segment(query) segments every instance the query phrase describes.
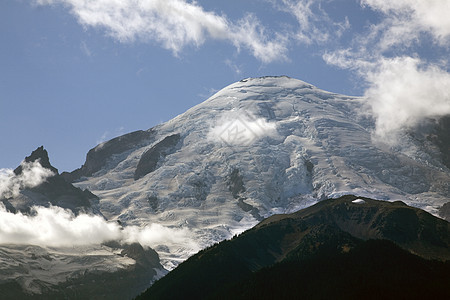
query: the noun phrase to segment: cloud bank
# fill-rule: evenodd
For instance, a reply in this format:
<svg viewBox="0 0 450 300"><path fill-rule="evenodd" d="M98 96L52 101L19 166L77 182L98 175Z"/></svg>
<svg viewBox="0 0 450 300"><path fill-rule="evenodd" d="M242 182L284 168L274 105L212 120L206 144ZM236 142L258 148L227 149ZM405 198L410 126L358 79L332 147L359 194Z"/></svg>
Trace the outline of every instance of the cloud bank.
<svg viewBox="0 0 450 300"><path fill-rule="evenodd" d="M190 248L195 250L199 250L197 244L190 238L191 234L188 229L180 228L170 228L157 224L151 224L142 228L134 226L121 227L117 222L107 222L101 216L82 214L76 216L69 210L53 206L47 208L38 206L32 208L32 215L25 215L19 212L15 214L7 211L4 205L0 202L0 244L13 244L36 245L44 247L68 247L86 245L100 244L104 242L113 240L127 243L138 242L144 246L148 246L153 248L159 245L166 245L184 248Z"/></svg>
<svg viewBox="0 0 450 300"><path fill-rule="evenodd" d="M238 50L244 48L250 51L254 57L265 63L286 59L286 46L287 40L280 35L269 36L265 29L254 15L248 14L242 19L235 22L230 21L226 16L206 11L195 2L188 2L184 0L140 0L118 1L96 0L85 1L75 0L34 0L39 5L55 5L60 4L69 8L71 12L83 26L103 29L111 36L121 42L132 42L136 40L149 41L154 41L178 55L184 47L191 45L197 47L201 46L207 39L220 40L233 44Z"/></svg>
<svg viewBox="0 0 450 300"><path fill-rule="evenodd" d="M16 175L13 170L9 169L0 169L0 199L4 198L8 198L17 197L22 189L35 187L46 181L47 178L55 175L52 171L41 166L41 164L37 161L32 162L21 162L22 170L21 174Z"/></svg>

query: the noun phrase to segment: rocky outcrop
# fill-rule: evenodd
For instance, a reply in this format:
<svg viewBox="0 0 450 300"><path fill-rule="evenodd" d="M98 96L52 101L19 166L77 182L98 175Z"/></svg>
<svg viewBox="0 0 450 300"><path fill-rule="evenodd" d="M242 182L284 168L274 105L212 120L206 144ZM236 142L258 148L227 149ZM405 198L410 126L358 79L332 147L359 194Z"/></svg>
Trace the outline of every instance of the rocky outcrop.
<svg viewBox="0 0 450 300"><path fill-rule="evenodd" d="M50 169L53 173L57 174L59 173L57 169L50 164L50 162L47 150L46 151L42 145L35 150L31 153L31 155L26 157L24 160L26 163L38 161L43 168ZM19 165L14 171L15 175L19 175L21 174L23 169L22 165Z"/></svg>
<svg viewBox="0 0 450 300"><path fill-rule="evenodd" d="M245 202L246 198L241 195L246 191L244 184L243 177L240 173L238 168L233 170L227 179L227 185L234 199L238 199L238 207L244 211L250 213L256 220L260 221L264 218L259 214L259 209Z"/></svg>
<svg viewBox="0 0 450 300"><path fill-rule="evenodd" d="M141 244L137 243L133 243L128 245L124 245L124 249L121 251L121 255L129 257L135 260L137 266L143 268L148 269L157 268L161 268L159 257L156 251L150 248L145 249ZM156 271L155 274L156 276Z"/></svg>
<svg viewBox="0 0 450 300"><path fill-rule="evenodd" d="M136 180L156 170L158 166L158 162L166 156L174 152L175 151L175 147L178 143L180 139L180 134L174 134L164 138L164 139L156 144L146 151L144 153L138 163L136 170L134 174L134 179Z"/></svg>
<svg viewBox="0 0 450 300"><path fill-rule="evenodd" d="M154 131L152 129L145 131L141 130L129 133L100 144L88 152L86 156L86 160L82 167L69 173L67 172L62 173L62 175L68 182L72 182L84 176L90 176L103 168L109 163L114 163L113 157L115 156L150 142L155 135Z"/></svg>
<svg viewBox="0 0 450 300"><path fill-rule="evenodd" d="M437 126L435 142L441 151L444 164L450 169L450 116L447 116L440 119Z"/></svg>

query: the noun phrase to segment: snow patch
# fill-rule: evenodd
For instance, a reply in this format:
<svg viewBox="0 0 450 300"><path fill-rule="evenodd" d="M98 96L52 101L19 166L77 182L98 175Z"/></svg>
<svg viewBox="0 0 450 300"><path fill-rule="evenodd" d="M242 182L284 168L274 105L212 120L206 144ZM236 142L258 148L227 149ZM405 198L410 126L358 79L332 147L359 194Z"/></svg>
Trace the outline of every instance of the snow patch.
<svg viewBox="0 0 450 300"><path fill-rule="evenodd" d="M361 199L356 199L352 201L352 203L357 204L364 204L367 202L365 200Z"/></svg>

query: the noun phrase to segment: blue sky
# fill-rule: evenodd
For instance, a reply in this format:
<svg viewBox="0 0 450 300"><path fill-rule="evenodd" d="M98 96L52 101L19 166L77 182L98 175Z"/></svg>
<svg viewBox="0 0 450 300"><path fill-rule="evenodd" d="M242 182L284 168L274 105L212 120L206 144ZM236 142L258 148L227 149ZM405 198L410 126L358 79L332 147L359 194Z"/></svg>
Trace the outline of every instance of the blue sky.
<svg viewBox="0 0 450 300"><path fill-rule="evenodd" d="M195 2L182 0L90 0L6 0L0 2L0 168L14 168L34 149L43 144L49 152L52 164L61 171L70 171L81 166L88 150L98 143L135 130L146 129L172 118L206 99L216 91L243 78L270 75L285 75L306 81L328 91L368 97L368 109L377 120L377 136L394 139L393 132L414 126L426 117L436 118L450 113L450 65L448 61L450 40L450 3L446 0L423 1L419 0L244 0L199 0Z"/></svg>

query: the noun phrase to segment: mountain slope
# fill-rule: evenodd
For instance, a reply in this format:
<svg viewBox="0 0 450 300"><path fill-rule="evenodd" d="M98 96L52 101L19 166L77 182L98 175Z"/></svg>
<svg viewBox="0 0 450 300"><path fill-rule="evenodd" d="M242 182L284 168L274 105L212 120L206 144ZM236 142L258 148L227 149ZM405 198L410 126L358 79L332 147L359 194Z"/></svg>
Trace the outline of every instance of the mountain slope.
<svg viewBox="0 0 450 300"><path fill-rule="evenodd" d="M160 263L158 254L149 247L144 248L138 243L111 242L103 243L90 241L91 236L100 222L107 224L98 207L98 197L87 190L82 190L67 182L50 163L47 151L41 146L34 151L10 174L6 185L9 189L1 192L0 213L0 294L2 299L84 299L88 298L105 299L129 299L146 289L150 283L166 273ZM86 241L63 239L72 230L84 232L85 236L77 237ZM88 220L96 217L94 227ZM50 242L45 236L55 237Z"/></svg>
<svg viewBox="0 0 450 300"><path fill-rule="evenodd" d="M266 298L288 298L293 296L318 299L330 297L342 299L348 296L352 298L404 295L411 295L417 298L434 291L427 290L431 287L436 288L434 292L438 295L448 290L448 281L450 277L450 224L423 211L398 202L393 203L349 196L327 200L292 214L272 216L232 240L222 242L200 252L189 259L156 283L142 295L140 299L176 299L180 296L196 299L221 298L255 299L262 295ZM447 260L447 263L428 261L409 253L414 253L422 257ZM378 293L365 295L361 293L378 291Z"/></svg>
<svg viewBox="0 0 450 300"><path fill-rule="evenodd" d="M391 242L383 240L372 240L363 242L347 253L320 253L314 258L281 262L252 274L244 280L231 287L227 287L214 294L213 299L293 299L297 298L312 299L437 299L447 299L450 295L448 284L450 277L450 262L445 263L426 260L406 252Z"/></svg>
<svg viewBox="0 0 450 300"><path fill-rule="evenodd" d="M450 198L450 172L445 154L450 130L445 121L431 123L400 137L397 146L393 148L371 139L375 121L365 114L365 99L326 92L302 81L282 76L278 77L249 78L227 86L204 102L171 120L146 131L126 135L101 144L89 151L85 164L78 170L64 176L71 178L77 187L89 189L100 198L100 210L108 219L119 220L124 224L142 226L151 222L190 231L190 238L197 247L166 243L155 246L166 267L171 268L202 248L249 228L263 218L276 213L288 213L313 204L319 200L352 194L386 200L400 200L435 214Z"/></svg>

